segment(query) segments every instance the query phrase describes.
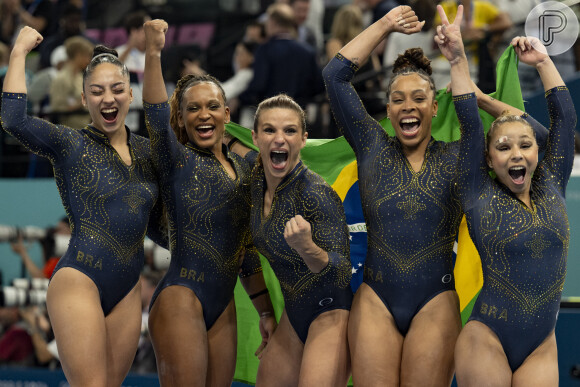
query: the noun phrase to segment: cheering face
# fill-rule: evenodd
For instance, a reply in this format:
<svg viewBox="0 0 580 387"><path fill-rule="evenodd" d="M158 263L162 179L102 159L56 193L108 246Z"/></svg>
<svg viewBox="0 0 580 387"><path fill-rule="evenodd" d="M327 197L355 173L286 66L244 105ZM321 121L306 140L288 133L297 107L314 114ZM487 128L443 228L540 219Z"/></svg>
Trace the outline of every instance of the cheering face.
<svg viewBox="0 0 580 387"><path fill-rule="evenodd" d="M254 144L259 148L266 176L281 181L299 162L300 151L306 145L307 134L302 126L298 113L293 110L286 108L273 108L262 111L258 119L257 131L252 132Z"/></svg>
<svg viewBox="0 0 580 387"><path fill-rule="evenodd" d="M225 124L229 122L230 118L230 113L229 108L225 106L225 102L217 85L209 82L202 82L192 86L184 92L183 97L181 110L178 117L178 123L180 127L185 127L189 140L200 147L212 150L213 153L221 152L222 139L225 131Z"/></svg>
<svg viewBox="0 0 580 387"><path fill-rule="evenodd" d="M96 67L90 77L86 79L82 96L82 102L88 108L92 121L92 125L106 135L114 134L120 130L124 130L126 117L131 103L133 99L132 90L130 86L128 77L124 76L120 67L110 63L102 63Z"/></svg>
<svg viewBox="0 0 580 387"><path fill-rule="evenodd" d="M538 146L531 128L517 122L507 122L496 128L489 141L487 161L490 168L492 168L496 174L499 181L509 188L513 193L518 194L529 193L531 182L531 178L538 164Z"/></svg>
<svg viewBox="0 0 580 387"><path fill-rule="evenodd" d="M411 149L415 148L425 141L428 142L431 136L431 127L432 117L437 113L437 102L434 98L429 82L415 73L398 76L391 86L391 92L387 106L387 114L395 131L396 136L401 142L404 147Z"/></svg>

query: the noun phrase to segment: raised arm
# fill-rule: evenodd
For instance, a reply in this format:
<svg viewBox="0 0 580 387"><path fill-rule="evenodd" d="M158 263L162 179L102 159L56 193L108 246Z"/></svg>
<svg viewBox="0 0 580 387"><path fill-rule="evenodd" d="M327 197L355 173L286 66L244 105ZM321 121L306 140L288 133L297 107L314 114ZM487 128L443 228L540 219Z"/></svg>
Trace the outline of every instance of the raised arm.
<svg viewBox="0 0 580 387"><path fill-rule="evenodd" d="M577 118L571 96L563 80L544 47L536 37L516 37L511 41L521 62L535 67L542 81L545 90L551 126L550 128L546 153L542 163L546 163L554 175L559 177L563 194L572 169L574 154L574 134Z"/></svg>
<svg viewBox="0 0 580 387"><path fill-rule="evenodd" d="M406 34L411 34L420 31L426 21L419 21L415 13L410 6L399 6L394 8L380 19L367 28L342 48L339 53L356 65L359 66L367 60L375 48L392 32L400 32Z"/></svg>
<svg viewBox="0 0 580 387"><path fill-rule="evenodd" d="M384 135L384 130L379 123L368 114L356 91L350 81L358 69L358 63L364 63L378 43L391 32L396 31L407 33L419 32L423 24L417 21L417 17L409 6L401 6L393 9L382 18L362 32L344 47L340 51L328 64L323 70L323 76L330 104L339 128L354 151L359 162L366 157L372 157L373 152L370 148L383 146L380 140Z"/></svg>
<svg viewBox="0 0 580 387"><path fill-rule="evenodd" d="M165 44L165 34L168 28L167 24L164 20L156 19L144 23L144 29L146 37L146 49L143 88L143 101L152 104L157 104L167 102L168 98L162 72L161 61L161 53Z"/></svg>
<svg viewBox="0 0 580 387"><path fill-rule="evenodd" d="M3 88L3 92L16 93L27 93L25 73L25 60L29 52L42 42L43 38L41 34L31 27L25 26L20 31L15 42L12 50L10 56L8 68L4 79Z"/></svg>
<svg viewBox="0 0 580 387"><path fill-rule="evenodd" d="M520 61L533 67L537 70L543 84L545 92L559 86L566 86L558 71L548 54L546 49L536 37L524 37L518 36L513 39L511 44L515 49Z"/></svg>
<svg viewBox="0 0 580 387"><path fill-rule="evenodd" d="M437 10L443 24L437 26L437 32L434 39L438 45L441 52L450 63L451 85L453 96L461 95L475 92L474 84L470 77L469 68L462 39L460 28L463 17L463 6L459 4L455 19L452 24L449 22L442 6L438 4Z"/></svg>
<svg viewBox="0 0 580 387"><path fill-rule="evenodd" d="M463 13L463 6L459 5L454 22L450 24L442 7L438 4L437 9L443 25L437 26L437 33L434 39L443 54L450 63L451 67L451 85L454 103L460 125L461 134L460 141L460 152L457 169L459 192L460 198L465 211L469 210L476 199L483 182L486 178L485 151L485 144L482 124L477 105L474 84L471 80L460 29Z"/></svg>

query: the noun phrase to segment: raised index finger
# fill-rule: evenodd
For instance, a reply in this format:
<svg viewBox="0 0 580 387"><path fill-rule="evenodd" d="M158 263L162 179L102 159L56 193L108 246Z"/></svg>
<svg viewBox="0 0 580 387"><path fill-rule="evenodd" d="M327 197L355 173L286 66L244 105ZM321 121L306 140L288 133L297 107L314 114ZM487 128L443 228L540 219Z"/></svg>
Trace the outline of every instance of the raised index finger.
<svg viewBox="0 0 580 387"><path fill-rule="evenodd" d="M446 14L442 6L441 5L437 5L437 10L440 17L441 21L443 25L449 25L449 22Z"/></svg>

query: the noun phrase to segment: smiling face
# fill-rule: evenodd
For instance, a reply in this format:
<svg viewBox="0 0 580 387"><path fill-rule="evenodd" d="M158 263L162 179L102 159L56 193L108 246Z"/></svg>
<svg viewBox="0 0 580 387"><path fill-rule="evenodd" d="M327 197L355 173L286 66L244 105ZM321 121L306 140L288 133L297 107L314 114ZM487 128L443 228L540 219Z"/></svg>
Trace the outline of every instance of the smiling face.
<svg viewBox="0 0 580 387"><path fill-rule="evenodd" d="M426 145L429 141L431 137L431 126L432 118L437 112L437 102L431 89L428 81L416 73L412 73L398 76L392 83L387 108L387 114L395 131L397 137L404 147L410 150L414 150L421 145Z"/></svg>
<svg viewBox="0 0 580 387"><path fill-rule="evenodd" d="M93 126L108 136L115 134L124 129L125 125L125 119L129 110L130 104L133 99L132 90L129 83L129 78L122 73L122 69L118 66L114 64L105 62L98 65L86 79L84 85L84 91L82 94L82 103L87 106L91 117Z"/></svg>
<svg viewBox="0 0 580 387"><path fill-rule="evenodd" d="M518 122L506 122L495 128L492 135L489 139L487 160L489 167L493 169L497 176L498 180L510 189L514 194L529 194L531 183L531 178L538 164L538 146L533 132L531 128Z"/></svg>
<svg viewBox="0 0 580 387"><path fill-rule="evenodd" d="M289 108L276 107L263 110L260 114L255 129L252 133L254 143L259 149L267 181L274 182L275 186L298 164L300 157L300 151L306 145L307 134L303 128L301 118L297 112Z"/></svg>
<svg viewBox="0 0 580 387"><path fill-rule="evenodd" d="M221 152L222 139L225 131L225 124L229 122L230 118L230 113L229 108L225 106L225 102L218 86L210 82L201 82L194 85L185 90L182 99L181 108L178 117L178 123L180 127L184 127L187 133L188 139L203 148L212 150L214 153Z"/></svg>

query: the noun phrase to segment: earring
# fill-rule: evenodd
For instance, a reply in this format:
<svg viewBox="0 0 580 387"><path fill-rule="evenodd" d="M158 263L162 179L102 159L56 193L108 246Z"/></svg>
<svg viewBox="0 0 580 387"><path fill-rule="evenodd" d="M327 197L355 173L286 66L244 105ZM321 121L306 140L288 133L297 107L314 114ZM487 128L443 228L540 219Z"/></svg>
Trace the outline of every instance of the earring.
<svg viewBox="0 0 580 387"><path fill-rule="evenodd" d="M390 120L390 117L389 116L385 117L389 120Z"/></svg>
<svg viewBox="0 0 580 387"><path fill-rule="evenodd" d="M437 117L437 114L434 114L433 116L434 118Z"/></svg>

